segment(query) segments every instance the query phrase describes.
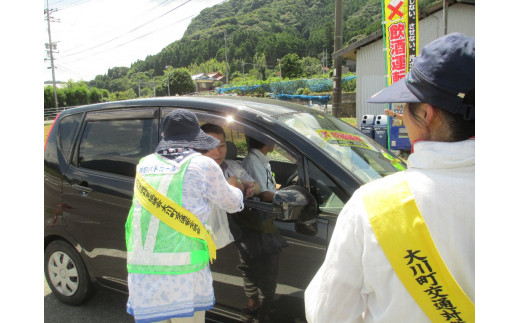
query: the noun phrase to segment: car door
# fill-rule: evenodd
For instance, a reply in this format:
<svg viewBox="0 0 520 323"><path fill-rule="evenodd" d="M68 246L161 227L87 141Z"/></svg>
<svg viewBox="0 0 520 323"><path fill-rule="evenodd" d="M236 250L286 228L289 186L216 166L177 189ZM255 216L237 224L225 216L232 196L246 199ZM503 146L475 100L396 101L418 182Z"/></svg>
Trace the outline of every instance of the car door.
<svg viewBox="0 0 520 323"><path fill-rule="evenodd" d="M305 289L325 258L326 248L338 213L341 208L334 208L331 201L335 200L340 201L336 205L346 202L347 196L328 175L318 168L294 147L290 143L290 138L282 138L274 131L261 127L257 124L236 118L232 120L224 115L196 112L201 123L209 122L221 125L225 129L227 141L232 141L237 148L237 160L241 162L247 151L246 136L252 136L259 140L275 142L276 146L275 151L268 156L276 181L282 186L297 185L305 187L320 201L319 207L323 207L321 214L311 226L300 223L274 221L288 245L281 251L276 292L277 296L273 318L277 321L292 321L296 319L305 320L303 297ZM238 267L240 263L236 245L232 243L217 251L217 260L211 265L217 306L214 311L226 315L237 316L247 300L244 291L242 274ZM250 200L245 200L245 210L236 216L245 216L259 214L270 215L273 211L273 204Z"/></svg>
<svg viewBox="0 0 520 323"><path fill-rule="evenodd" d="M68 207L63 213L66 230L75 239L83 257L92 275L97 276L99 281L108 285L115 283L124 284L126 279L125 223L131 204L136 165L139 159L152 152L158 143L158 127L159 117L157 108L136 108L132 109L118 109L87 112L74 152L71 165L66 174L63 186L63 201Z"/></svg>

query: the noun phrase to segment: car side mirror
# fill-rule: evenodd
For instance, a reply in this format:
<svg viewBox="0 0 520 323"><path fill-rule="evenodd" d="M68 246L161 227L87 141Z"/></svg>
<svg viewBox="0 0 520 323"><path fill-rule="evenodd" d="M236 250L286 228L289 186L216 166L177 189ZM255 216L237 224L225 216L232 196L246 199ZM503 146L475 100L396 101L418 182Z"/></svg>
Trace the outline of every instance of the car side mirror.
<svg viewBox="0 0 520 323"><path fill-rule="evenodd" d="M276 192L273 198L273 219L278 221L293 222L297 221L300 222L307 222L316 218L317 216L317 203L314 197L303 187L295 185L293 185L283 188Z"/></svg>

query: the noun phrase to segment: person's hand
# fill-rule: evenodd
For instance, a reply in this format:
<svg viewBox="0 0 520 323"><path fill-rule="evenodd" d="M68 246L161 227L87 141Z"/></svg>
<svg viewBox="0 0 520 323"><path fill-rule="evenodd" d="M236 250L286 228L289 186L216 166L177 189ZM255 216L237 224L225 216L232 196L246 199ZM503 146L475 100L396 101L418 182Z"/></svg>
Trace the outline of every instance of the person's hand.
<svg viewBox="0 0 520 323"><path fill-rule="evenodd" d="M395 111L387 109L385 109L385 115L393 117L397 119L402 120L402 114L398 113Z"/></svg>
<svg viewBox="0 0 520 323"><path fill-rule="evenodd" d="M245 197L248 198L252 197L253 196L255 191L255 187L254 182L244 182L246 181L242 182L242 183L245 189Z"/></svg>
<svg viewBox="0 0 520 323"><path fill-rule="evenodd" d="M227 180L229 184L240 189L243 193L244 191L244 187L241 182L236 176L231 176L233 177L228 178L228 180Z"/></svg>

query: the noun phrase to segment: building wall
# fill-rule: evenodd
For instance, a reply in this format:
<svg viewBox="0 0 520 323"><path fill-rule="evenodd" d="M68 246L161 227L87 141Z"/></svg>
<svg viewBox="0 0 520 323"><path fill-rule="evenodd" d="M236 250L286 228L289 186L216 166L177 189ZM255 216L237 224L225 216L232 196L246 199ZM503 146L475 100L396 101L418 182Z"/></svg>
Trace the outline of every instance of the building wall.
<svg viewBox="0 0 520 323"><path fill-rule="evenodd" d="M385 70L385 59L383 49L383 39L379 40L357 50L357 71L356 86L357 90L356 101L356 111L357 125L361 124L361 118L365 115L379 115L384 114L385 104L370 104L366 101L374 94L387 86L384 78ZM475 5L459 4L449 6L448 15L448 33L459 32L471 37L475 37ZM444 21L443 12L442 10L419 21L419 48L421 51L424 45L445 34L444 33Z"/></svg>

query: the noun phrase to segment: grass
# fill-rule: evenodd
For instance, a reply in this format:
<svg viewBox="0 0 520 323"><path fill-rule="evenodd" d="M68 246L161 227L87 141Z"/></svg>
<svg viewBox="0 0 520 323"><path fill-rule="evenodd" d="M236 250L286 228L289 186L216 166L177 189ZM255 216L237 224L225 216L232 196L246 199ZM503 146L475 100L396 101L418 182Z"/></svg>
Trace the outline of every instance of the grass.
<svg viewBox="0 0 520 323"><path fill-rule="evenodd" d="M47 138L48 135L51 128L52 124L45 124L44 127L44 143L46 142Z"/></svg>
<svg viewBox="0 0 520 323"><path fill-rule="evenodd" d="M356 118L341 118L341 120L355 127L356 127Z"/></svg>

